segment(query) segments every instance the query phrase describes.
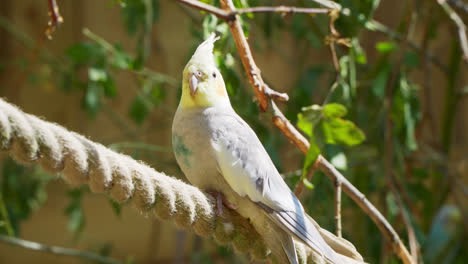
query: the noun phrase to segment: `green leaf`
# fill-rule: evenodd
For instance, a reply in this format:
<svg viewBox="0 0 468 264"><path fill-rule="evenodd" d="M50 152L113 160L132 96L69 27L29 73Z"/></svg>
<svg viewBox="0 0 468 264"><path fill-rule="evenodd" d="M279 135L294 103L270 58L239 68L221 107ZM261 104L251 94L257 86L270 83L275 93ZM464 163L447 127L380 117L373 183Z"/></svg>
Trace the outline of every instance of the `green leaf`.
<svg viewBox="0 0 468 264"><path fill-rule="evenodd" d="M308 150L307 154L304 161L301 178L304 179L305 179L308 169L311 167L316 160L319 155L320 155L321 151L317 145L316 145L314 137L312 135L309 141L310 146Z"/></svg>
<svg viewBox="0 0 468 264"><path fill-rule="evenodd" d="M417 53L413 51L407 51L405 54L403 59L403 63L405 66L414 68L420 66L419 57L418 53Z"/></svg>
<svg viewBox="0 0 468 264"><path fill-rule="evenodd" d="M104 69L100 68L90 67L88 70L88 76L89 80L97 82L104 81L106 81L108 77L107 73Z"/></svg>
<svg viewBox="0 0 468 264"><path fill-rule="evenodd" d="M107 79L107 80L99 83L104 89L104 95L107 97L113 98L114 97L117 95L117 89L114 82L113 77L112 79L109 75Z"/></svg>
<svg viewBox="0 0 468 264"><path fill-rule="evenodd" d="M347 110L346 107L340 104L336 103L332 103L325 105L323 108L323 116L326 118L339 118L344 116L347 114Z"/></svg>
<svg viewBox="0 0 468 264"><path fill-rule="evenodd" d="M307 178L303 178L303 181L302 181L304 185L305 186L309 189L312 189L310 190L314 189L314 186Z"/></svg>
<svg viewBox="0 0 468 264"><path fill-rule="evenodd" d="M119 204L113 200L109 199L110 204L112 209L116 216L120 217L121 215L121 210L122 212L121 208L122 209L120 204Z"/></svg>
<svg viewBox="0 0 468 264"><path fill-rule="evenodd" d="M113 53L112 61L112 65L117 68L119 69L128 70L133 68L133 60L131 56L124 51L121 45L117 44L115 46L115 53Z"/></svg>
<svg viewBox="0 0 468 264"><path fill-rule="evenodd" d="M105 54L104 53L102 49L99 45L95 43L90 43L84 42L82 43L78 43L74 44L67 49L65 53L66 53L67 57L75 64L84 64L97 59L101 57Z"/></svg>
<svg viewBox="0 0 468 264"><path fill-rule="evenodd" d="M331 156L330 163L333 164L337 169L346 170L347 168L347 159L346 155L342 152L340 152L338 153L332 157Z"/></svg>
<svg viewBox="0 0 468 264"><path fill-rule="evenodd" d="M365 140L365 136L363 132L352 122L348 120L339 119L339 118L324 120L321 124L326 143L331 144L344 144L348 146L353 146L361 143Z"/></svg>
<svg viewBox="0 0 468 264"><path fill-rule="evenodd" d="M308 119L304 117L304 114L300 113L298 115L297 127L307 135L310 137L312 136L312 132L313 126L312 122L308 120Z"/></svg>
<svg viewBox="0 0 468 264"><path fill-rule="evenodd" d="M129 110L129 114L132 119L138 124L142 124L148 115L150 111L150 106L146 103L142 97L143 96L137 95L139 96L136 96L131 105Z"/></svg>
<svg viewBox="0 0 468 264"><path fill-rule="evenodd" d="M365 52L361 46L359 42L358 38L353 38L351 42L352 46L352 50L351 50L354 56L356 63L361 64L367 64L367 60Z"/></svg>
<svg viewBox="0 0 468 264"><path fill-rule="evenodd" d="M298 114L298 119L297 124L298 128L304 132L304 133L310 137L312 136L312 132L313 126L316 122L318 122L321 117L322 113L322 107L318 105L310 105L312 106L303 107L301 110L304 112Z"/></svg>
<svg viewBox="0 0 468 264"><path fill-rule="evenodd" d="M71 190L67 192L67 196L70 198L70 202L68 206L67 206L65 210L65 214L69 217L67 229L74 234L76 239L80 235L85 225L85 218L82 206L82 200L84 193L86 189L82 188L77 188Z"/></svg>
<svg viewBox="0 0 468 264"><path fill-rule="evenodd" d="M396 48L395 44L390 42L378 42L376 45L376 50L383 54L387 54L393 52Z"/></svg>
<svg viewBox="0 0 468 264"><path fill-rule="evenodd" d="M85 225L85 220L83 212L81 208L82 207L74 207L69 209L67 213L69 217L68 227L66 228L73 233L78 234L82 231Z"/></svg>
<svg viewBox="0 0 468 264"><path fill-rule="evenodd" d="M100 107L100 103L99 86L98 88L95 82L89 82L86 91L84 99L84 106L85 108L92 117L95 116L98 111Z"/></svg>
<svg viewBox="0 0 468 264"><path fill-rule="evenodd" d="M373 94L379 98L383 98L385 93L385 89L389 75L390 71L390 67L386 66L380 70L372 83L372 90Z"/></svg>
<svg viewBox="0 0 468 264"><path fill-rule="evenodd" d="M151 93L151 102L155 105L157 105L163 101L166 97L166 90L157 83L155 83L152 88Z"/></svg>

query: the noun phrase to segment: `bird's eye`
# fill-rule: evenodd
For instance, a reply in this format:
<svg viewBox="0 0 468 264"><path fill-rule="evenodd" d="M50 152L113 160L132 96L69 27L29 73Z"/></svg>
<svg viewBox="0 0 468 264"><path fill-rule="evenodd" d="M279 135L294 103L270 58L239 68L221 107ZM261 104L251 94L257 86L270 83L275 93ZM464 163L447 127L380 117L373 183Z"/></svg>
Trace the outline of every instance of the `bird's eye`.
<svg viewBox="0 0 468 264"><path fill-rule="evenodd" d="M216 78L217 76L215 72L212 73L213 78Z"/></svg>
<svg viewBox="0 0 468 264"><path fill-rule="evenodd" d="M196 75L197 74L200 78L202 76L202 72L201 71L197 71Z"/></svg>

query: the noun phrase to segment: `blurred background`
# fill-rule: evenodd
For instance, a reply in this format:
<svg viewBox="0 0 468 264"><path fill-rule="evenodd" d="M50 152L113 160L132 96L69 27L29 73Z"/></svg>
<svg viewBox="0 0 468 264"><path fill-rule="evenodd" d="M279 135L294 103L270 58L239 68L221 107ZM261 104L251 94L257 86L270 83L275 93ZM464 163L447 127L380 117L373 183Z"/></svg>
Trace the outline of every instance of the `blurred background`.
<svg viewBox="0 0 468 264"><path fill-rule="evenodd" d="M278 104L292 123L298 125L313 145L370 199L395 228L409 249L408 233L419 263L468 263L468 203L468 58L463 54L457 26L448 14L458 13L462 22L468 22L468 3L463 0L431 1L417 0L338 0L349 14L339 16L335 22L326 14L244 14L241 20L257 63L266 82L275 90L289 93L290 101ZM234 108L256 131L276 165L293 189L300 181L306 186L300 197L308 211L322 227L334 232L334 184L320 172L309 173L304 157L271 123L270 115L259 112L227 25L215 17L174 1L166 0L128 0L78 1L56 0L65 22L47 39L48 1L44 0L0 1L0 96L27 112L64 126L108 147L148 163L157 170L184 180L172 154L170 129L180 93L182 70L197 45L214 30L221 38L214 49ZM129 206L120 206L105 196L92 194L87 187L71 188L55 175L48 175L36 167L22 167L3 154L1 158L0 191L0 234L45 244L77 249L110 257L122 263L250 263L246 256L235 255L231 248L177 229L173 224L142 215ZM368 263L400 263L372 221L343 193L342 210L343 236L352 242ZM96 263L85 258L64 256L15 247L0 239L0 263ZM282 5L304 7L321 7L312 0L235 0L237 8ZM331 44L336 51L336 64L330 49ZM219 1L203 0L219 7ZM338 115L327 115L336 110Z"/></svg>

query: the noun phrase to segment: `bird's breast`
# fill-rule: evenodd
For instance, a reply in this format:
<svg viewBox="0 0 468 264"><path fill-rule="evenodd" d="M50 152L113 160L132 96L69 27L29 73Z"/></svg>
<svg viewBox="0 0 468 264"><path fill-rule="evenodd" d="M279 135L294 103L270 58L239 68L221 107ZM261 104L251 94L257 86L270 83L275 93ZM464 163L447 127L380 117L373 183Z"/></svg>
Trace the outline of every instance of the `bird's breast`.
<svg viewBox="0 0 468 264"><path fill-rule="evenodd" d="M178 110L173 121L172 134L172 141L173 149L177 162L188 180L194 185L203 189L217 189L220 178L217 167L216 160L213 153L211 145L211 138L208 124L205 116L198 111L194 110L186 111L182 111Z"/></svg>

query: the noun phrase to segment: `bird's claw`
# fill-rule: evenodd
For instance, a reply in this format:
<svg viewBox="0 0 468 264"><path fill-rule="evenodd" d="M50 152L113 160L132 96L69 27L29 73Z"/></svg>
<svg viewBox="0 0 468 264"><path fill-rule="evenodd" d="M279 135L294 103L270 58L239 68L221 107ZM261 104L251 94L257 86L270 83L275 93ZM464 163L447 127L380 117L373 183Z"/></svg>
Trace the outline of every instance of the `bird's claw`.
<svg viewBox="0 0 468 264"><path fill-rule="evenodd" d="M207 193L208 193L214 197L215 197L216 201L216 215L218 216L222 216L223 212L223 205L230 209L235 210L239 207L236 204L229 202L221 192L210 190L208 190Z"/></svg>

